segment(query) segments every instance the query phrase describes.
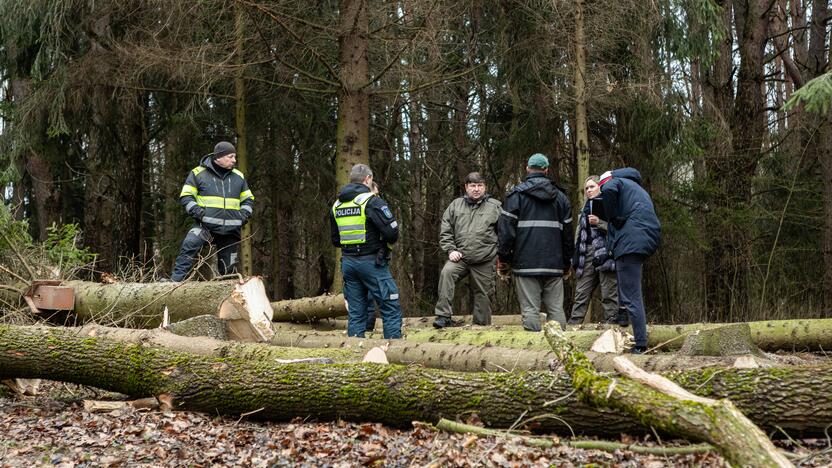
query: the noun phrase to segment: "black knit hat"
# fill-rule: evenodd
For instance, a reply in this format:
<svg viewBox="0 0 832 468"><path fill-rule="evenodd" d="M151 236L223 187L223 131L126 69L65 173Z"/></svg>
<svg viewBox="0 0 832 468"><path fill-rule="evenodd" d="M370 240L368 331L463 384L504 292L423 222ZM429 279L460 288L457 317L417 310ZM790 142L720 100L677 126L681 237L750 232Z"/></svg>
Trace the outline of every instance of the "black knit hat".
<svg viewBox="0 0 832 468"><path fill-rule="evenodd" d="M217 159L224 156L237 152L235 148L231 143L225 141L221 141L215 145L214 150L212 155L212 159Z"/></svg>

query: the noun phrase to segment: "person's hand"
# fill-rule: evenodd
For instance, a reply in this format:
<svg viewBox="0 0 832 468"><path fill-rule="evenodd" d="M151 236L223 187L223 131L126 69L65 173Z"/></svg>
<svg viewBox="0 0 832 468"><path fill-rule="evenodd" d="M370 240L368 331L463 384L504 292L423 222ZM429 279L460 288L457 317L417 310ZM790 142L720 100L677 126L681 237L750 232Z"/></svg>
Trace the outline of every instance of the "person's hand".
<svg viewBox="0 0 832 468"><path fill-rule="evenodd" d="M590 214L588 217L589 224L594 226L598 225L599 222L599 218L597 216Z"/></svg>
<svg viewBox="0 0 832 468"><path fill-rule="evenodd" d="M203 207L199 206L195 206L191 211L191 215L195 220L200 221L201 221L205 214L205 211Z"/></svg>
<svg viewBox="0 0 832 468"><path fill-rule="evenodd" d="M449 260L453 262L458 262L463 258L463 254L461 252L454 250L449 253Z"/></svg>
<svg viewBox="0 0 832 468"><path fill-rule="evenodd" d="M601 267L606 261L610 259L610 257L608 253L600 254L600 255L596 253L593 258L592 263L593 266L597 268L597 267Z"/></svg>
<svg viewBox="0 0 832 468"><path fill-rule="evenodd" d="M496 266L497 273L498 279L504 280L508 280L511 268L509 263L501 262L498 258Z"/></svg>

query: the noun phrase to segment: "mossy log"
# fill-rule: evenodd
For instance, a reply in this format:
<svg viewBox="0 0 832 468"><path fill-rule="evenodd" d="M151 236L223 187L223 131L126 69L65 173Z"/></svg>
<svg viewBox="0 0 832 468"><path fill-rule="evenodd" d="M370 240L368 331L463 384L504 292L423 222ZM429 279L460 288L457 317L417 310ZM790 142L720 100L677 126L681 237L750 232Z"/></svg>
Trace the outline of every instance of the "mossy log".
<svg viewBox="0 0 832 468"><path fill-rule="evenodd" d="M626 377L616 378L598 373L587 358L570 344L557 323L549 322L544 327L545 336L572 379L581 399L595 407L619 410L637 418L645 425L691 440L709 442L734 466L785 467L794 466L774 446L762 431L742 414L729 399L715 400L694 395L662 377L640 370L624 357L618 357L617 368Z"/></svg>
<svg viewBox="0 0 832 468"><path fill-rule="evenodd" d="M832 349L832 319L809 319L807 320L788 320L747 322L751 330L751 342L764 351L823 351ZM467 327L437 330L430 328L403 329L405 338L411 341L485 345L527 349L548 350L550 349L541 333L529 332L511 326ZM675 350L681 347L686 336L697 331L727 326L722 323L713 324L696 323L683 325L648 325L648 347L658 347L662 350ZM588 349L606 327L588 327L593 329L588 330L583 328L567 330L566 335L577 349L583 351ZM381 337L378 333L368 335L372 338Z"/></svg>
<svg viewBox="0 0 832 468"><path fill-rule="evenodd" d="M691 356L721 356L754 355L761 356L762 352L752 343L749 323L735 323L723 326L699 330L685 336L682 347L678 351L680 355Z"/></svg>
<svg viewBox="0 0 832 468"><path fill-rule="evenodd" d="M343 294L310 297L272 302L273 316L272 320L276 322L314 322L322 319L340 317L347 315L347 309Z"/></svg>
<svg viewBox="0 0 832 468"><path fill-rule="evenodd" d="M552 352L518 350L505 348L425 343L411 343L401 340L371 340L355 338L342 338L327 336L279 334L272 339L271 346L222 341L204 337L187 338L179 335L176 330L167 331L159 329L141 330L109 327L91 324L75 329L80 336L94 336L195 354L222 357L238 357L261 361L266 360L270 361L312 358L328 358L341 363L359 362L372 347L387 347L386 354L388 361L395 364L410 365L417 364L425 367L466 372L488 371L492 372L549 370L554 356ZM735 358L687 358L670 355L635 356L636 361L646 369L666 371L715 367L720 368L729 368L735 365ZM596 368L612 371L614 355L587 353ZM765 361L760 360L760 365L770 365Z"/></svg>
<svg viewBox="0 0 832 468"><path fill-rule="evenodd" d="M422 317L402 317L402 329L429 328L433 328L434 315ZM508 327L521 327L523 321L519 315L491 315L491 326ZM315 323L311 329L320 330L347 329L347 322L346 318L335 318ZM463 325L473 325L473 315L454 315L453 319ZM376 330L381 330L382 323L380 318L376 320ZM546 320L546 314L540 314L542 322ZM586 325L588 330L596 330L590 325ZM273 302L272 306L279 303ZM344 315L346 315L346 309L344 309ZM280 321L275 319L276 322Z"/></svg>
<svg viewBox="0 0 832 468"><path fill-rule="evenodd" d="M117 283L107 284L79 281L72 281L62 284L73 288L75 296L74 314L80 323L92 322L139 328L150 328L160 325L166 308L171 322L176 322L201 315L213 315L226 320L229 337L244 341L266 341L274 335L271 325L272 311L263 284L259 277L252 277L239 281L235 280L223 281L173 283Z"/></svg>
<svg viewBox="0 0 832 468"><path fill-rule="evenodd" d="M374 421L402 427L415 420L436 422L443 417L454 419L476 413L488 427L504 428L533 419L537 430L564 434L577 433L614 437L621 433L642 434L646 429L632 417L593 407L576 400L570 379L560 372L464 373L409 366L368 364L280 364L267 359L202 356L78 334L76 330L0 325L0 378L42 378L88 385L138 398L170 394L174 408L232 415L251 413L255 418L285 420L296 417L332 420ZM707 370L668 373L669 378L705 397L730 399L753 421L768 430L779 427L792 434L820 435L832 420L832 365L800 368Z"/></svg>
<svg viewBox="0 0 832 468"><path fill-rule="evenodd" d="M158 328L152 329L131 329L88 324L77 328L62 328L57 330L76 334L81 337L100 338L148 347L169 349L173 351L206 356L224 357L255 362L276 362L280 360L288 360L310 358L330 358L337 362L351 363L360 362L363 355L362 350L342 349L315 349L282 347L258 343L243 343L235 341L224 341L201 336L180 335L176 333ZM31 330L40 330L44 333L52 333L56 328L30 326Z"/></svg>
<svg viewBox="0 0 832 468"><path fill-rule="evenodd" d="M279 333L270 341L274 346L289 347L341 349L361 349L366 350L376 346L387 346L386 354L389 362L399 364L418 364L426 367L468 372L485 371L494 372L540 370L550 369L551 361L556 357L552 351L518 349L479 345L463 345L448 343L415 342L408 340L391 340L352 338L313 331L304 333ZM687 370L710 368L728 368L737 366L737 357L690 357L667 354L633 356L635 361L643 368L653 371ZM598 370L614 371L613 358L617 355L587 352L587 356ZM745 365L771 366L771 362L762 358L756 358L752 360L745 359Z"/></svg>

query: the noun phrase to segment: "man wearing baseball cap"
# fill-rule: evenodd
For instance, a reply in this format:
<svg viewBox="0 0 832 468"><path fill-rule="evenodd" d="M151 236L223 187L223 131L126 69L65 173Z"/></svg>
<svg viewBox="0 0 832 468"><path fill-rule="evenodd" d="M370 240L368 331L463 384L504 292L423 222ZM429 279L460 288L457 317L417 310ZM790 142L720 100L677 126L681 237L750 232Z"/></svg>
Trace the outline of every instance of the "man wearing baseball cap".
<svg viewBox="0 0 832 468"><path fill-rule="evenodd" d="M236 272L242 227L253 215L254 196L249 188L242 172L234 168L236 161L236 151L234 146L225 140L215 144L213 152L203 157L198 166L189 172L180 194L180 201L189 216L193 218L194 223L184 239L171 276L172 281L183 281L193 266L196 256L204 245L210 243L218 249L218 271L220 276Z"/></svg>
<svg viewBox="0 0 832 468"><path fill-rule="evenodd" d="M566 321L563 306L563 277L569 270L574 248L571 208L568 198L547 176L549 165L548 157L538 153L529 158L526 169L527 174L524 182L515 186L509 191L498 222L498 271L504 273L510 270L514 278L517 296L520 303L524 330L541 331L540 317L541 301L546 311L547 320L555 320L564 325Z"/></svg>

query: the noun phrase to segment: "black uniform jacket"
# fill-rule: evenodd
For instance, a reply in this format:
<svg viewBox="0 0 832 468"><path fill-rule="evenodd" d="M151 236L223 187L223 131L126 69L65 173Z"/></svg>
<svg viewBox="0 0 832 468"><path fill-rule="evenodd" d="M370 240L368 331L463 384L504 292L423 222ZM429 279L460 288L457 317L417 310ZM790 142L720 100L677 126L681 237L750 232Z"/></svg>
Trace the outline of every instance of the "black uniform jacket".
<svg viewBox="0 0 832 468"><path fill-rule="evenodd" d="M574 232L572 226L571 206L565 194L543 173L532 173L527 176L524 182L515 186L509 191L498 222L498 256L501 261L511 264L513 274L520 276L562 276L568 267L574 248Z"/></svg>

